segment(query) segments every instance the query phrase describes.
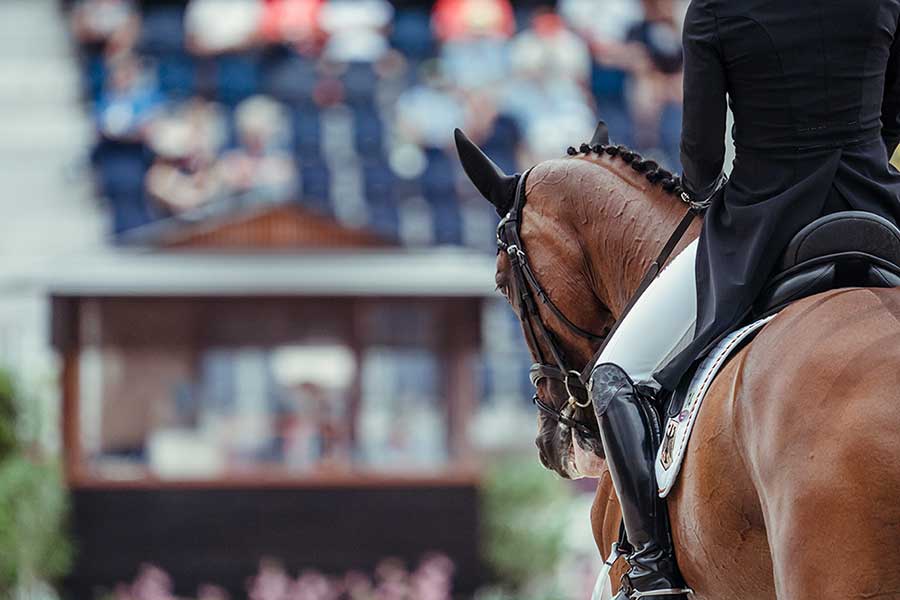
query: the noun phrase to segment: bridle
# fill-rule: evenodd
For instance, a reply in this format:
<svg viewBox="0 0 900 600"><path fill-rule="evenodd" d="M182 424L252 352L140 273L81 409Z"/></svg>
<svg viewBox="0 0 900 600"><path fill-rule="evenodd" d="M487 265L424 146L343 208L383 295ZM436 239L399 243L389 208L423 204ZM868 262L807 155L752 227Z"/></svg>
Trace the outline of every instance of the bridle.
<svg viewBox="0 0 900 600"><path fill-rule="evenodd" d="M574 417L576 410L589 407L591 403L586 385L594 365L605 348L605 344L639 297L655 278L694 219L705 210L709 201L695 202L683 191L678 196L688 206L688 210L650 267L615 325L608 326L600 333L590 332L573 323L551 300L538 281L531 268L520 236L521 216L526 202L525 183L531 168L519 177L512 206L497 226L497 238L498 252L505 252L510 260L513 279L520 306L520 318L529 345L537 353L538 359L530 368L530 380L535 389L544 378L562 383L568 396L563 408L557 409L542 401L536 392L532 400L539 410L562 426L572 428L586 438L600 440L599 429ZM579 337L600 346L582 371L571 369L565 363L562 352L555 337L542 320L538 308L538 298L568 330ZM549 351L552 363L547 361L538 339L539 335Z"/></svg>
<svg viewBox="0 0 900 600"><path fill-rule="evenodd" d="M574 334L593 343L602 343L612 328L608 327L598 334L588 331L573 323L551 300L538 281L530 265L520 236L521 216L526 201L525 184L530 168L518 178L513 206L499 223L497 229L497 240L498 250L507 254L510 259L512 273L521 311L520 319L529 345L537 354L539 360L530 367L530 380L535 389L544 378L562 382L568 396L566 403L562 409L556 409L540 399L535 392L532 400L539 410L560 424L574 429L587 438L599 439L599 430L586 422L575 419L574 414L578 408L586 408L592 404L581 378L582 372L566 366L563 354L555 337L542 320L538 311L537 298ZM549 351L552 363L546 360L539 337Z"/></svg>

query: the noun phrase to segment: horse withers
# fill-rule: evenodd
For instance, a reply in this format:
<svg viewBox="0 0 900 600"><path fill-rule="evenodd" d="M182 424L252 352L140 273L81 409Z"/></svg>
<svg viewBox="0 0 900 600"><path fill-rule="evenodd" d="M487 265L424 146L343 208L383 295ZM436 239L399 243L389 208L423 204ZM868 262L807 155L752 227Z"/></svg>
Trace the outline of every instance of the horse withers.
<svg viewBox="0 0 900 600"><path fill-rule="evenodd" d="M854 288L827 291L788 305L717 374L697 418L680 476L668 499L679 567L698 600L738 598L742 600L900 599L900 369L900 289ZM570 372L582 371L598 348L597 340L621 314L645 273L685 213L669 174L624 148L586 144L569 157L540 163L531 170L523 191L527 201L517 217L517 240L500 240L495 283L519 315L531 354L551 375L536 378L539 405L537 446L542 463L566 478L593 477L599 480L591 520L598 547L604 555L618 536L620 517L617 500L595 438L596 422ZM503 216L514 206L518 178L507 176L462 135L457 136L461 157L472 182ZM693 224L676 252L698 236L700 224ZM513 260L527 265L527 273L513 266Z"/></svg>

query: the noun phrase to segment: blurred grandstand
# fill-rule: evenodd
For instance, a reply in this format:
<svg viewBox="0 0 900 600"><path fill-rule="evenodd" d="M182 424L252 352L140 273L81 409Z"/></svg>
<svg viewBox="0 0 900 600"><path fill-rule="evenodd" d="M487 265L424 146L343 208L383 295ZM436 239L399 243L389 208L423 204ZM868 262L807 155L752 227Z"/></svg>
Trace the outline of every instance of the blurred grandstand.
<svg viewBox="0 0 900 600"><path fill-rule="evenodd" d="M453 127L462 127L508 172L557 156L589 137L599 116L608 122L613 139L678 170L681 0L434 0L7 0L0 4L0 97L0 175L7 229L0 242L0 363L27 381L54 382L41 405L43 443L61 455L72 506L71 529L78 550L66 587L76 599L134 576L142 560L155 561L189 594L197 582L218 581L239 598L262 556L285 558L290 569L315 567L329 573L372 568L386 555L418 560L424 551L439 550L455 561L457 590L469 592L489 579L478 559L484 463L504 453L533 457L534 418L527 355L516 318L492 289L495 215L463 176L451 144ZM516 467L500 485L502 510L520 505L530 533L564 552L546 514L535 518L534 484L555 485L550 475ZM597 558L586 528L570 527L589 575L573 577L570 547L560 581L590 580ZM517 581L521 541L510 538L504 548ZM584 523L586 504L573 508L573 522ZM336 379L311 385L310 371ZM534 578L549 578L547 573L522 563ZM548 556L540 544L530 558Z"/></svg>
<svg viewBox="0 0 900 600"><path fill-rule="evenodd" d="M98 137L91 156L99 191L108 200L116 237L161 219L197 220L242 206L294 201L353 226L363 226L406 244L490 246L494 215L462 180L449 144L453 126L465 127L506 170L558 155L590 133L598 114L608 121L615 141L632 146L676 168L680 112L680 3L672 0L604 0L602 19L596 18L597 3L590 0L512 3L507 0L438 0L435 4L376 0L84 0L68 3L71 30L79 48L85 100L91 109Z"/></svg>

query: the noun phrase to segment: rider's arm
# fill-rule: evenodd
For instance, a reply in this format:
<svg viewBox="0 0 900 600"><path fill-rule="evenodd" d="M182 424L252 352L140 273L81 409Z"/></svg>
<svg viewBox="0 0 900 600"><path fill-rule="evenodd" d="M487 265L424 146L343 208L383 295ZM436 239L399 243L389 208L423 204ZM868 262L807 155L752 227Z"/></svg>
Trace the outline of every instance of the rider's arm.
<svg viewBox="0 0 900 600"><path fill-rule="evenodd" d="M681 158L683 169L683 183L686 191L697 200L704 199L710 196L718 184L725 158L726 94L726 79L719 48L715 15L707 5L707 0L692 0L686 16L683 34L684 60L684 102L681 147Z"/></svg>
<svg viewBox="0 0 900 600"><path fill-rule="evenodd" d="M900 28L895 33L885 77L884 95L882 105L882 134L887 150L889 159L900 142Z"/></svg>

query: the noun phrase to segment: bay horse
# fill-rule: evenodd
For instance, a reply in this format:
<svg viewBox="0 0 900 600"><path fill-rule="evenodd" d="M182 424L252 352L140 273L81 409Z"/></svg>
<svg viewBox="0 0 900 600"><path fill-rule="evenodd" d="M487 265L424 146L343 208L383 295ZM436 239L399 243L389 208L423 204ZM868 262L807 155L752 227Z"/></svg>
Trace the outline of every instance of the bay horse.
<svg viewBox="0 0 900 600"><path fill-rule="evenodd" d="M826 292L794 303L780 313L716 377L697 420L679 480L668 499L678 565L698 600L745 600L900 599L900 291L896 289L850 288ZM586 366L598 345L575 333L561 317L585 331L602 332L619 317L643 275L685 212L675 195L670 175L622 147L583 145L569 156L540 163L531 170L525 186L526 203L520 216L520 240L535 278L546 296L526 319L513 294L509 253L498 252L496 282L527 330L538 317L576 370ZM593 476L599 480L590 520L599 551L605 556L618 536L620 517L616 496L602 457L586 466L576 428L561 428L542 411L538 417L540 460L564 477ZM466 172L480 190L497 208L511 206L516 185L481 152L459 132L456 139ZM551 379L540 380L536 397L559 410L566 397ZM536 360L548 352L544 342L525 332L529 349ZM679 251L700 233L696 222L680 244ZM594 420L589 406L574 415L583 421Z"/></svg>

